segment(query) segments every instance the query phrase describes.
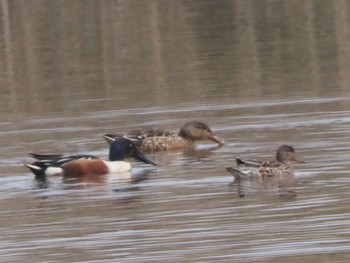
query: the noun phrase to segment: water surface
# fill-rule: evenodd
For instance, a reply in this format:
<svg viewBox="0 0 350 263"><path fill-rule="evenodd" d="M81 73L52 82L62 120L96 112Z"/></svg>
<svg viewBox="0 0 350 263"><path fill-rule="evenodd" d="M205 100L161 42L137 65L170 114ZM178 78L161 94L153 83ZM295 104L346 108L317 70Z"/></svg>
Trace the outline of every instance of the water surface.
<svg viewBox="0 0 350 263"><path fill-rule="evenodd" d="M345 1L266 1L83 1L1 1L0 74L1 105L0 148L2 158L0 162L0 255L3 262L299 262L348 262L350 258L350 230L348 161L350 124L349 89L349 31L346 11L349 4ZM185 123L192 120L205 121L227 144L219 149L209 142L200 142L195 150L149 154L160 165L153 167L133 161L133 182L125 182L112 177L108 182L75 184L63 182L61 178L50 178L45 182L36 181L22 163L30 162L29 152L54 153L88 153L108 158L107 146L101 135L107 132L122 132L146 126L160 126L176 132ZM234 157L273 159L277 147L285 143L293 145L299 156L307 163L295 165L295 177L282 181L232 183L233 179L224 168L234 165Z"/></svg>

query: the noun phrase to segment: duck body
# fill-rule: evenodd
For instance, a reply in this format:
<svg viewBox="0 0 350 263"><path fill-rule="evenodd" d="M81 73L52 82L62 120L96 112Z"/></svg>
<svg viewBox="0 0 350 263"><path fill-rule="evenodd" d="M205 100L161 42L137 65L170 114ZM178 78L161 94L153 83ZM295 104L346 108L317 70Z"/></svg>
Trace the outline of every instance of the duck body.
<svg viewBox="0 0 350 263"><path fill-rule="evenodd" d="M143 152L152 152L165 151L181 149L190 148L194 148L195 146L195 142L184 138L176 134L169 134L167 135L158 135L154 136L144 137L141 142L137 143L139 149Z"/></svg>
<svg viewBox="0 0 350 263"><path fill-rule="evenodd" d="M107 142L111 143L117 138L123 137L132 140L139 149L144 152L149 152L166 151L180 149L190 148L194 148L197 140L210 140L216 142L219 146L223 146L224 142L215 135L207 125L201 122L194 121L186 124L182 127L178 133L173 133L167 130L156 128L146 129L146 128L138 130L132 131L126 134L105 134L104 137Z"/></svg>
<svg viewBox="0 0 350 263"><path fill-rule="evenodd" d="M94 175L101 175L115 173L126 172L131 171L131 163L124 161L105 161L101 159L95 159L91 160L76 160L69 162L62 166L62 169L65 174L70 174L68 175L77 177L82 176L87 174Z"/></svg>
<svg viewBox="0 0 350 263"><path fill-rule="evenodd" d="M294 171L291 163L292 161L300 163L305 163L297 158L294 148L288 145L283 145L279 147L276 153L276 160L272 161L265 161L247 160L240 158L236 158L237 168L229 167L226 168L228 172L229 172L234 176L235 180L248 179L260 178L260 179L272 177L278 177L289 176L293 175Z"/></svg>
<svg viewBox="0 0 350 263"><path fill-rule="evenodd" d="M97 176L115 173L127 172L131 170L131 164L123 159L131 157L148 164L157 165L142 154L130 140L123 138L119 138L110 145L109 157L110 161L105 161L93 155L61 155L29 154L38 160L33 163L24 165L34 173L37 178L43 178L47 176L58 175L62 175L65 177Z"/></svg>
<svg viewBox="0 0 350 263"><path fill-rule="evenodd" d="M277 161L262 162L257 166L251 165L252 161L246 161L242 159L236 159L238 167L236 168L228 167L227 170L232 173L235 179L243 179L241 178L248 179L260 178L277 177L281 177L285 175L289 175L293 174L293 170L292 166L281 163Z"/></svg>
<svg viewBox="0 0 350 263"><path fill-rule="evenodd" d="M131 170L131 163L124 161L117 161L111 162L105 161L101 159L95 158L97 159L80 159L70 161L65 163L60 166L51 166L38 162L31 164L24 164L28 168L39 178L50 176L62 175L66 177L74 177L93 176L97 176L109 174L114 173L127 172Z"/></svg>

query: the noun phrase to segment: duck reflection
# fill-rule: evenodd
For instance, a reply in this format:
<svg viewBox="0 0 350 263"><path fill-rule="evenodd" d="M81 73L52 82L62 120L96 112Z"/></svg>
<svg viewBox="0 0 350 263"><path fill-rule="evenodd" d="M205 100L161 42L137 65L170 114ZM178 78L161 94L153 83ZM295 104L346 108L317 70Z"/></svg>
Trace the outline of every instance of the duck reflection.
<svg viewBox="0 0 350 263"><path fill-rule="evenodd" d="M277 177L266 178L263 180L236 180L230 183L228 186L237 192L237 196L240 198L253 195L277 195L280 199L286 201L296 199L297 195L295 188L297 186L297 182L294 175L283 176L283 178Z"/></svg>
<svg viewBox="0 0 350 263"><path fill-rule="evenodd" d="M212 157L214 153L214 151L222 147L218 146L206 145L208 146L203 146L191 149L187 149L183 151L183 155L186 157L193 158L198 160Z"/></svg>

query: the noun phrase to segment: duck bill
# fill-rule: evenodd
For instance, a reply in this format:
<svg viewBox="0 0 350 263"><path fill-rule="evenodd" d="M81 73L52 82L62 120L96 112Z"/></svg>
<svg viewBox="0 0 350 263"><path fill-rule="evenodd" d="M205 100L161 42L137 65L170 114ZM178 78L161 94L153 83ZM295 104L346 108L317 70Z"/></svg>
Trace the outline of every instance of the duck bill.
<svg viewBox="0 0 350 263"><path fill-rule="evenodd" d="M135 159L138 160L147 164L157 165L156 163L146 157L143 153L138 150L135 150L131 156Z"/></svg>
<svg viewBox="0 0 350 263"><path fill-rule="evenodd" d="M293 161L297 162L298 163L305 163L305 161L299 159L295 156L293 159Z"/></svg>
<svg viewBox="0 0 350 263"><path fill-rule="evenodd" d="M213 141L217 143L218 143L219 146L223 146L224 144L224 142L215 135L213 134L209 135L208 135L207 139L208 137L208 139Z"/></svg>

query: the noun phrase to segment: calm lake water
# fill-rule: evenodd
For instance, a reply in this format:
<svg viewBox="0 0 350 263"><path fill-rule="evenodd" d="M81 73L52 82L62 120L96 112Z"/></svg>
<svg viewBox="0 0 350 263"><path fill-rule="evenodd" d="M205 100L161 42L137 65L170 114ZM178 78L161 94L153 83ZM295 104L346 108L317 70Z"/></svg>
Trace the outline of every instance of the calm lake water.
<svg viewBox="0 0 350 263"><path fill-rule="evenodd" d="M34 1L1 0L0 5L0 103L0 152L0 262L283 262L350 262L349 154L350 150L350 35L349 18L350 2L346 1L106 1ZM66 184L59 178L51 178L46 182L38 182L22 164L32 161L28 152L53 153L91 153L107 159L108 147L101 135L107 132L123 132L146 126L159 126L176 132L185 122L197 119L208 124L227 144L220 149L207 142L200 142L195 150L148 154L160 165L153 167L132 161L132 183L112 177L105 183ZM292 144L305 164L296 164L294 178L278 181L232 183L233 179L224 167L234 165L234 157L273 159L276 149L282 144Z"/></svg>

